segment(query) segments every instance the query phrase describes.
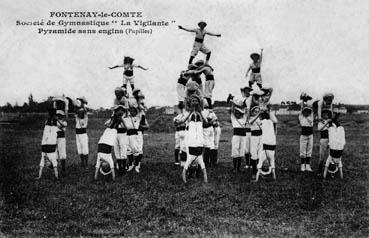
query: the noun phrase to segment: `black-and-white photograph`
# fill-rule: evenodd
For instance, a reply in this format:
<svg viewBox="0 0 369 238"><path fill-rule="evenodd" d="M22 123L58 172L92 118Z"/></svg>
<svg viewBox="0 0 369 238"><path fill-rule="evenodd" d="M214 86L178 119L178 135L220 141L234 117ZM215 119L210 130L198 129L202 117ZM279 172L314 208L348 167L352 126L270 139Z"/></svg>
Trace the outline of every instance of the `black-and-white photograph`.
<svg viewBox="0 0 369 238"><path fill-rule="evenodd" d="M81 0L0 0L0 237L369 237L369 66L369 5L367 0L274 0Z"/></svg>

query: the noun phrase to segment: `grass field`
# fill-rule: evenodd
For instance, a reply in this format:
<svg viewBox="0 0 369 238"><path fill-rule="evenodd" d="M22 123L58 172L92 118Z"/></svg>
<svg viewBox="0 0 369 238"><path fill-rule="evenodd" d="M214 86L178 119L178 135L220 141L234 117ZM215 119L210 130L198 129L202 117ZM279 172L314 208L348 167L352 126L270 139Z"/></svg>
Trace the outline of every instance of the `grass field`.
<svg viewBox="0 0 369 238"><path fill-rule="evenodd" d="M102 179L96 182L92 180L96 155L96 144L103 130L103 121L99 119L91 119L88 133L90 140L89 170L80 169L76 149L72 120L67 132L67 146L68 156L67 167L68 175L55 182L51 170L46 170L43 180L35 181L40 158L41 120L27 125L1 125L0 146L1 155L0 168L1 196L0 205L0 236L25 236L29 237L70 236L157 236L209 236L298 237L369 237L369 187L368 178L369 164L368 160L369 150L369 117L357 116L352 118L345 118L347 144L343 160L345 177L342 181L337 177L324 181L316 176L316 172L310 174L298 172L298 147L299 130L296 117L280 117L281 122L278 128L277 169L277 181L263 177L259 183L250 183L250 171L234 174L231 170L230 150L231 130L225 116L220 148L220 165L216 168L210 168L208 172L209 184L203 184L201 179L190 179L187 185L182 184L180 176L181 169L173 164L173 134L165 133L149 133L145 138L145 155L141 174L132 173L119 177L113 182ZM312 166L317 169L318 147L318 138L316 134Z"/></svg>

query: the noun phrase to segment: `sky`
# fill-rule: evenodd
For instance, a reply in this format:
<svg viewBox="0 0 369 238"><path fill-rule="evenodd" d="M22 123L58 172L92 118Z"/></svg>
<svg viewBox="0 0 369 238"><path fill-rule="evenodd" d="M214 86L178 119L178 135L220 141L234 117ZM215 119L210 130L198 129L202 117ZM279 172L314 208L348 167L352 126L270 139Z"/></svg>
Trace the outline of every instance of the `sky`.
<svg viewBox="0 0 369 238"><path fill-rule="evenodd" d="M86 96L91 108L112 107L115 87L122 84L122 69L109 70L107 67L121 64L124 55L132 55L136 63L148 68L148 72L135 69L136 85L144 92L148 106L161 105L173 105L177 103L176 84L180 71L186 68L195 35L178 29L178 25L193 29L200 20L207 21L207 31L222 34L221 38L206 36L205 44L212 52L210 63L214 69L215 80L214 100L225 100L229 93L237 95L240 88L248 83L244 76L251 61L249 55L264 48L264 58L262 66L263 85L274 88L272 102L298 100L300 93L306 92L318 100L326 92L334 92L336 102L355 104L369 104L367 93L369 86L369 3L365 0L308 0L278 0L274 1L262 0L202 0L200 6L196 0L99 0L78 1L70 0L62 1L50 0L1 0L0 5L0 84L0 104L4 106L6 102L23 104L31 92L37 102L49 97L64 94L72 98ZM16 26L16 20L49 19L49 11L143 11L143 20L170 21L170 26L154 29L152 35L37 35L37 27ZM199 52L198 59L206 58Z"/></svg>

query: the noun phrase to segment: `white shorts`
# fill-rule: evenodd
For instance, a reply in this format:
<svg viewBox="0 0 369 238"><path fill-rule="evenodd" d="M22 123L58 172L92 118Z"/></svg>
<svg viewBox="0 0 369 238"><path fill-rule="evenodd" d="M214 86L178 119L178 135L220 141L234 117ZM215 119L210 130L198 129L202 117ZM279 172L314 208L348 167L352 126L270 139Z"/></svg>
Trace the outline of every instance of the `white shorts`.
<svg viewBox="0 0 369 238"><path fill-rule="evenodd" d="M142 131L138 131L138 142L139 154L143 154L143 148L144 140L143 133Z"/></svg>
<svg viewBox="0 0 369 238"><path fill-rule="evenodd" d="M61 159L66 159L66 139L64 138L57 138L57 146L58 158Z"/></svg>
<svg viewBox="0 0 369 238"><path fill-rule="evenodd" d="M207 48L206 47L203 43L198 42L194 42L192 51L191 52L191 56L195 57L198 53L200 51L205 54L211 53L209 52L211 51Z"/></svg>
<svg viewBox="0 0 369 238"><path fill-rule="evenodd" d="M245 154L250 154L251 152L250 148L251 144L250 146L251 142L251 133L249 132L246 133L245 148Z"/></svg>
<svg viewBox="0 0 369 238"><path fill-rule="evenodd" d="M268 159L269 159L271 169L275 169L275 150L263 150L260 155L259 157L259 161L257 167L259 169L261 169L265 160Z"/></svg>
<svg viewBox="0 0 369 238"><path fill-rule="evenodd" d="M187 159L185 163L184 168L185 169L187 170L189 167L194 161L200 165L201 169L205 169L205 164L203 160L203 156L201 155L197 156L188 154L187 157Z"/></svg>
<svg viewBox="0 0 369 238"><path fill-rule="evenodd" d="M76 134L76 137L77 151L79 155L88 155L89 153L88 140L89 142L87 133L83 133L85 134Z"/></svg>
<svg viewBox="0 0 369 238"><path fill-rule="evenodd" d="M186 93L186 87L184 85L177 83L177 87L176 89L177 91L178 101L184 101L186 96L185 91Z"/></svg>
<svg viewBox="0 0 369 238"><path fill-rule="evenodd" d="M175 149L177 149L185 152L186 151L185 140L185 135L186 131L184 130L180 130L182 131L176 131L175 134Z"/></svg>
<svg viewBox="0 0 369 238"><path fill-rule="evenodd" d="M215 85L215 81L213 80L206 80L205 83L204 97L207 98L212 98L212 93Z"/></svg>
<svg viewBox="0 0 369 238"><path fill-rule="evenodd" d="M45 156L46 156L53 166L55 168L57 168L57 154L56 152L50 153L48 153L42 152L41 155L40 167L44 167L45 163Z"/></svg>
<svg viewBox="0 0 369 238"><path fill-rule="evenodd" d="M114 153L117 160L127 159L127 150L128 138L126 133L118 133L116 142L114 146Z"/></svg>
<svg viewBox="0 0 369 238"><path fill-rule="evenodd" d="M134 84L134 77L135 79L134 75L130 76L128 76L124 74L123 75L123 85L128 84L129 81L130 84Z"/></svg>
<svg viewBox="0 0 369 238"><path fill-rule="evenodd" d="M204 143L204 147L207 148L214 149L214 129L211 125L211 127L205 128L203 129Z"/></svg>
<svg viewBox="0 0 369 238"><path fill-rule="evenodd" d="M102 160L105 160L109 165L111 169L114 169L114 164L111 153L98 153L97 156L96 166L94 167L99 168L100 168Z"/></svg>
<svg viewBox="0 0 369 238"><path fill-rule="evenodd" d="M246 136L233 135L232 140L232 152L231 157L234 158L243 157L245 154L245 148L246 142L245 144Z"/></svg>
<svg viewBox="0 0 369 238"><path fill-rule="evenodd" d="M255 82L261 84L262 84L262 78L260 73L251 73L250 76L249 81L253 83Z"/></svg>
<svg viewBox="0 0 369 238"><path fill-rule="evenodd" d="M263 144L262 146L261 140L262 136L251 136L250 143L250 149L251 159L255 160L259 159L263 149Z"/></svg>
<svg viewBox="0 0 369 238"><path fill-rule="evenodd" d="M301 158L312 157L313 143L313 135L306 136L304 135L300 135L300 156Z"/></svg>
<svg viewBox="0 0 369 238"><path fill-rule="evenodd" d="M214 130L214 149L217 150L218 150L219 146L219 144L221 133L221 127L219 126L217 127L215 127Z"/></svg>
<svg viewBox="0 0 369 238"><path fill-rule="evenodd" d="M127 154L127 155L131 155L138 156L140 154L139 151L139 140L138 135L130 135L126 137L128 138L128 139Z"/></svg>

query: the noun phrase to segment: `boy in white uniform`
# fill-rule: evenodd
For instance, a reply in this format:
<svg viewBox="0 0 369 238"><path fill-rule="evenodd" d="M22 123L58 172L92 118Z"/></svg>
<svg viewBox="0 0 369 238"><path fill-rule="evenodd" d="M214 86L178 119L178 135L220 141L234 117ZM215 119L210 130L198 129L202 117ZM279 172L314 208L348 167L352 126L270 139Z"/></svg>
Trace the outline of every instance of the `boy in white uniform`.
<svg viewBox="0 0 369 238"><path fill-rule="evenodd" d="M138 166L139 166L140 160L140 149L138 133L138 129L140 125L141 119L141 114L139 113L137 108L130 105L128 117L123 118L123 123L127 130L128 144L127 156L128 158L128 172L133 170L134 169L135 169L137 173L140 173L139 168L137 169L134 168Z"/></svg>
<svg viewBox="0 0 369 238"><path fill-rule="evenodd" d="M179 78L178 77L177 83L177 87L176 87L179 105L183 104L184 106L184 102L186 95L186 85L189 79L189 77L184 75L185 73L185 71L182 71Z"/></svg>
<svg viewBox="0 0 369 238"><path fill-rule="evenodd" d="M307 103L312 98L305 93L301 93L303 94L300 97L301 101L302 99L301 106L301 112L300 112L298 117L301 128L300 145L301 172L306 171L312 172L311 166L310 165L310 161L312 156L313 144L313 125L314 119L312 107Z"/></svg>
<svg viewBox="0 0 369 238"><path fill-rule="evenodd" d="M87 132L88 118L87 113L85 108L81 108L79 109L78 109L75 117L76 123L76 137L77 151L80 156L81 160L81 166L83 167L87 167L88 165L88 153L89 155L88 138Z"/></svg>
<svg viewBox="0 0 369 238"><path fill-rule="evenodd" d="M328 156L329 140L328 135L328 131L332 116L332 112L328 110L324 110L322 113L322 120L318 122L318 129L320 132L320 139L319 168L319 174L321 175L323 172L324 164L325 160Z"/></svg>
<svg viewBox="0 0 369 238"><path fill-rule="evenodd" d="M201 99L195 95L191 95L191 106L192 110L184 112L184 117L179 122L188 122L188 130L186 136L186 144L188 149L187 154L187 159L182 172L182 178L184 183L187 182L186 178L186 174L188 169L191 164L195 161L199 164L202 170L204 178L204 182L207 183L207 174L205 165L202 154L203 152L204 139L203 128L203 122L207 122L206 117L202 114L200 104L201 106Z"/></svg>
<svg viewBox="0 0 369 238"><path fill-rule="evenodd" d="M122 87L126 88L127 90L127 83L129 82L131 86L132 92L134 89L134 73L133 69L135 68L139 68L145 71L149 69L143 67L139 65L133 64L134 59L130 57L126 56L125 55L122 65L118 65L111 67L109 67L109 69L113 69L117 68L122 67L124 68L123 77L123 83Z"/></svg>
<svg viewBox="0 0 369 238"><path fill-rule="evenodd" d="M276 179L275 168L275 154L276 142L275 125L278 121L274 113L269 110L270 111L265 111L260 114L261 123L262 129L262 139L261 139L263 146L263 150L261 154L260 155L259 161L257 166L258 172L257 172L255 181L257 182L259 178L260 174L263 174L262 168L264 163L264 161L269 160L269 167L270 171L267 173L271 172L273 174L273 178Z"/></svg>
<svg viewBox="0 0 369 238"><path fill-rule="evenodd" d="M202 113L207 120L208 121L203 123L204 143L204 152L203 157L206 168L211 166L211 161L213 161L214 160L213 155L210 151L214 149L214 133L213 124L217 119L216 115L213 112L210 108L209 105L206 100L204 100L203 105L204 105L204 109Z"/></svg>
<svg viewBox="0 0 369 238"><path fill-rule="evenodd" d="M41 158L39 172L39 176L35 179L39 179L42 177L43 169L45 165L46 160L51 163L52 166L54 171L55 177L57 180L58 178L57 159L57 131L59 130L58 126L60 126L59 123L56 118L56 113L55 109L49 109L49 117L46 122L44 127L42 139L41 144L41 151L42 149Z"/></svg>
<svg viewBox="0 0 369 238"><path fill-rule="evenodd" d="M56 112L57 120L58 118L59 129L57 132L57 149L59 160L61 164L62 169L62 173L65 173L66 161L66 156L67 158L66 151L66 144L65 133L67 125L67 121L65 119L65 112L61 110L57 110Z"/></svg>
<svg viewBox="0 0 369 238"><path fill-rule="evenodd" d="M233 127L232 146L232 152L231 156L233 160L233 164L234 170L235 172L240 171L243 156L245 155L246 137L246 116L242 101L238 103L236 102L235 101L231 111L231 122Z"/></svg>
<svg viewBox="0 0 369 238"><path fill-rule="evenodd" d="M221 37L221 34L217 34L211 33L205 30L206 25L208 24L203 21L202 21L198 23L199 28L195 29L187 29L181 26L178 26L179 29L189 32L194 32L196 35L195 40L189 61L189 65L191 65L194 58L195 58L199 51L200 51L205 54L206 54L206 62L207 64L209 60L211 55L211 51L203 44L205 35L207 35Z"/></svg>
<svg viewBox="0 0 369 238"><path fill-rule="evenodd" d="M116 129L121 122L123 120L117 115L115 115L110 121L108 126L105 130L98 143L97 159L95 168L95 172L94 179L97 180L99 171L104 175L106 175L110 173L112 174L112 179L115 180L115 176L114 163L112 156L112 150L114 145L115 145L117 137L117 129ZM105 167L107 167L108 165L110 169L106 170Z"/></svg>
<svg viewBox="0 0 369 238"><path fill-rule="evenodd" d="M181 119L182 119L184 114L183 113L184 104L179 104L178 107L179 112L177 116L173 119L174 125L176 130L175 135L175 163L176 165L180 165L180 161L182 161L183 160L179 158L181 158L185 156L181 154L184 153L186 153L185 142L185 131L186 127L185 123L179 123ZM183 162L185 161L184 159Z"/></svg>
<svg viewBox="0 0 369 238"><path fill-rule="evenodd" d="M340 178L343 179L342 160L342 156L345 144L346 143L345 138L345 131L338 121L338 116L332 120L332 124L329 128L329 143L330 153L328 158L325 164L325 167L323 177L326 178L327 172L330 165L332 163L338 166L340 174Z"/></svg>

